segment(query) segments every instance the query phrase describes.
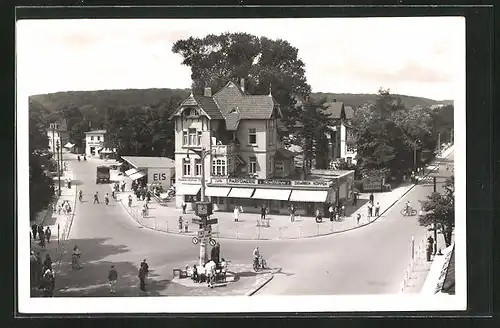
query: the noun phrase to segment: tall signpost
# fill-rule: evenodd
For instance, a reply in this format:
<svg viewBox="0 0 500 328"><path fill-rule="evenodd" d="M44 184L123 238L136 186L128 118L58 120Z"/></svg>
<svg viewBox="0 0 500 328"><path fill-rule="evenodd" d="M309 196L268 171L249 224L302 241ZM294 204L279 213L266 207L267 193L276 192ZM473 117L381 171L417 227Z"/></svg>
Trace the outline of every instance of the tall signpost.
<svg viewBox="0 0 500 328"><path fill-rule="evenodd" d="M206 201L205 196L205 160L206 156L211 154L212 150L207 150L203 147L200 151L192 148L187 148L188 153L187 155L189 159L189 151L193 151L193 152L200 157L201 163L201 182L200 201L196 202L195 213L201 220L200 227L202 234L200 241L199 264L201 267L206 263L207 257L207 228L211 225L207 224L207 219L212 213L212 203Z"/></svg>

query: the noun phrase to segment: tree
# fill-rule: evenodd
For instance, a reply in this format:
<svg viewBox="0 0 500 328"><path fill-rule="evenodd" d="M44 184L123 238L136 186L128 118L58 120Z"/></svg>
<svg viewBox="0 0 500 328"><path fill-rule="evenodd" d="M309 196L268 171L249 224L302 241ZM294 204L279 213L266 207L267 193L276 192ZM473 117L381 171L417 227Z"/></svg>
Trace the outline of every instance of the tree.
<svg viewBox="0 0 500 328"><path fill-rule="evenodd" d="M442 194L435 192L428 196L427 200L422 202L422 209L427 213L419 218L420 225L427 227L435 224L444 237L445 243L447 247L451 245L452 235L455 222L454 203L455 198L454 195L454 176L450 176L445 183L444 190L446 191Z"/></svg>
<svg viewBox="0 0 500 328"><path fill-rule="evenodd" d="M173 52L181 55L184 59L182 64L191 67L191 77L193 81L193 88L196 93L202 93L205 86L219 91L229 80L238 83L240 78L245 78L246 88L250 94L267 94L272 88L272 94L281 106L284 117L284 123L288 126L295 125L297 117L301 115L300 111L294 107L296 103L295 96L306 97L312 90L306 80L305 73L305 64L298 57L298 49L283 40L272 40L265 37L258 37L245 33L225 33L220 35L209 35L203 38L190 38L177 41L172 48Z"/></svg>

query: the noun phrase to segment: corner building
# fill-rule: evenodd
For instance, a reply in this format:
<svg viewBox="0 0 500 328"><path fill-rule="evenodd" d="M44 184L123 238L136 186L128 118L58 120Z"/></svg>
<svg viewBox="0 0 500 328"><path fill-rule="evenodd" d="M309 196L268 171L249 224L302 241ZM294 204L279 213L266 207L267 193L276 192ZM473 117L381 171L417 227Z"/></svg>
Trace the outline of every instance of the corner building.
<svg viewBox="0 0 500 328"><path fill-rule="evenodd" d="M235 206L242 206L245 212L259 212L261 204L265 204L271 213L288 213L288 208L291 203L295 204L299 214L313 213L317 207L323 210L324 202L334 202L339 199L339 183L345 180L343 186L348 199L352 185L352 171L341 173L334 177L331 173L325 177L316 176L315 180L300 180L294 166L295 153L284 148L278 135L278 129L281 124L282 113L279 105L272 95L250 95L246 93L243 78L239 86L229 81L224 87L213 95L211 88L206 88L203 96L192 94L182 102L172 116L175 121L175 165L176 187L176 206L181 208L183 201L192 209L195 202L200 200L201 178L203 168L205 169L206 195L219 211L232 211ZM203 164L198 155L188 149L208 151Z"/></svg>

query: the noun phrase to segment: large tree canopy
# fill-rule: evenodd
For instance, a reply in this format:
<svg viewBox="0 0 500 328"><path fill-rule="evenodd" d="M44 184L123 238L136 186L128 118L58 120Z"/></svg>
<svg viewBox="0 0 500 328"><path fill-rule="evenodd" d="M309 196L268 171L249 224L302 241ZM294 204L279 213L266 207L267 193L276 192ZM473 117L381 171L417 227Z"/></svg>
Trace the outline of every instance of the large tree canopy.
<svg viewBox="0 0 500 328"><path fill-rule="evenodd" d="M359 165L363 173L377 173L399 175L419 164L426 152L432 152L436 146L436 139L432 127L433 121L430 109L415 107L411 109L405 108L399 98L394 98L389 91L381 89L376 104L357 109L353 119L353 124L357 131L357 153ZM415 160L415 154L420 155Z"/></svg>
<svg viewBox="0 0 500 328"><path fill-rule="evenodd" d="M202 93L205 87L211 87L215 90L220 90L229 80L238 83L240 78L245 78L246 88L250 94L267 94L272 89L273 95L282 107L285 124L290 125L294 124L298 115L294 110L296 96L306 97L312 90L306 80L305 73L305 64L298 58L298 49L283 40L272 40L265 37L259 37L244 33L227 33L219 35L209 35L203 38L190 38L177 41L173 46L172 51L184 57L183 64L191 67L193 84L193 89L198 93Z"/></svg>

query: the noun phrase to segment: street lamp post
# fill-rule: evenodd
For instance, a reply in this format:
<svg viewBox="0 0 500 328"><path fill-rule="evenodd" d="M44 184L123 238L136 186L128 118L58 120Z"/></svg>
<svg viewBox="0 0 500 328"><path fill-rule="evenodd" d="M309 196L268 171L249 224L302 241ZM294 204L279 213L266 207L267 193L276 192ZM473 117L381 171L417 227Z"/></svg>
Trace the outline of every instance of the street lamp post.
<svg viewBox="0 0 500 328"><path fill-rule="evenodd" d="M205 160L206 156L211 154L213 150L207 150L203 147L200 151L192 148L187 148L187 156L189 159L189 151L191 151L200 157L201 163L201 183L200 198L201 202L205 202ZM207 224L205 217L202 221L203 236L200 241L199 264L201 267L205 264L207 257L207 238L205 232Z"/></svg>
<svg viewBox="0 0 500 328"><path fill-rule="evenodd" d="M61 176L61 170L59 160L59 158L57 158L57 166L58 184L58 196L61 196L61 179L60 174ZM56 149L58 155L59 153L59 140L57 140L56 143Z"/></svg>

